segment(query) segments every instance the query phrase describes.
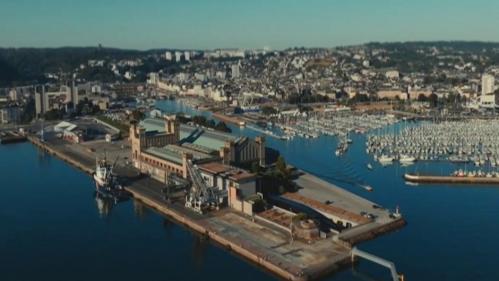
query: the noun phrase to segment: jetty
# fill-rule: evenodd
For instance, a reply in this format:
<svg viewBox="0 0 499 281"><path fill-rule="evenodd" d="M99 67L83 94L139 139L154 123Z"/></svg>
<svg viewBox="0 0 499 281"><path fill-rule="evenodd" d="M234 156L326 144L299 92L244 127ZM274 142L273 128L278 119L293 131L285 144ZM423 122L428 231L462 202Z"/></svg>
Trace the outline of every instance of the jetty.
<svg viewBox="0 0 499 281"><path fill-rule="evenodd" d="M461 176L463 177L457 176L447 176L425 175L418 175L406 173L404 175L404 179L409 182L418 183L429 183L452 184L482 184L495 185L499 185L499 177L481 177Z"/></svg>
<svg viewBox="0 0 499 281"><path fill-rule="evenodd" d="M374 207L373 203L352 194L338 187L330 186L325 182L306 173L297 180L297 184L304 186L301 193L293 195L288 194L283 197L306 204L313 202L311 207L329 216L335 220L352 221L353 227L338 234L323 234L310 240L294 239L286 225L277 225L281 221L288 221L291 217L286 217L286 212L272 212L249 216L230 208L226 208L201 215L185 207L185 198L182 194L170 200L166 200L163 191L166 185L147 176L127 177L124 188L133 195L134 199L157 211L161 214L194 232L207 237L217 245L235 253L240 257L264 269L279 278L298 281L315 280L352 264L352 249L357 244L401 227L406 223L402 217L392 218L389 211ZM70 144L59 141L55 142L42 141L36 135L31 135L27 138L36 146L89 174L94 173L96 156L105 151L112 159L115 153L127 154L131 152L121 145L102 142L83 144ZM375 214L375 219L363 217L355 214L360 210L365 210ZM333 205L322 203L320 197L337 202ZM134 169L124 162L119 164L127 168ZM313 184L314 188L307 188Z"/></svg>
<svg viewBox="0 0 499 281"><path fill-rule="evenodd" d="M10 131L0 133L0 144L7 144L23 142L27 141L27 138L25 134L11 130L8 130Z"/></svg>

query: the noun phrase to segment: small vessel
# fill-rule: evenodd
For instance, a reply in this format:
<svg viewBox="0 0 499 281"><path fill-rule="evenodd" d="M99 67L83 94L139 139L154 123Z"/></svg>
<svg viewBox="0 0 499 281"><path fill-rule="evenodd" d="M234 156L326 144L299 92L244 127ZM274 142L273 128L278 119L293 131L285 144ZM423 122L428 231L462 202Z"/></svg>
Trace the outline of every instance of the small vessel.
<svg viewBox="0 0 499 281"><path fill-rule="evenodd" d="M348 144L345 142L340 142L338 145L338 146L335 151L335 155L338 156L342 155L343 154L347 151L348 147Z"/></svg>
<svg viewBox="0 0 499 281"><path fill-rule="evenodd" d="M384 165L391 164L393 162L394 158L386 155L381 155L378 159L379 162Z"/></svg>
<svg viewBox="0 0 499 281"><path fill-rule="evenodd" d="M374 190L370 185L359 185L366 190L366 191L371 192Z"/></svg>
<svg viewBox="0 0 499 281"><path fill-rule="evenodd" d="M415 162L417 158L409 156L405 155L401 155L399 161L404 164L411 164Z"/></svg>
<svg viewBox="0 0 499 281"><path fill-rule="evenodd" d="M368 162L367 167L369 170L373 170L373 166L369 163Z"/></svg>
<svg viewBox="0 0 499 281"><path fill-rule="evenodd" d="M108 163L106 158L102 159L104 160L100 160L96 161L96 168L94 173L93 176L97 188L104 188L109 187L114 184L113 183L114 181L112 171L114 167L114 163L112 166Z"/></svg>
<svg viewBox="0 0 499 281"><path fill-rule="evenodd" d="M105 197L110 197L116 199L120 199L129 197L127 192L120 184L117 175L113 174L113 170L117 162L118 157L113 164L109 164L109 163L105 157L104 159L96 161L96 168L93 176L96 186L96 191L100 194Z"/></svg>

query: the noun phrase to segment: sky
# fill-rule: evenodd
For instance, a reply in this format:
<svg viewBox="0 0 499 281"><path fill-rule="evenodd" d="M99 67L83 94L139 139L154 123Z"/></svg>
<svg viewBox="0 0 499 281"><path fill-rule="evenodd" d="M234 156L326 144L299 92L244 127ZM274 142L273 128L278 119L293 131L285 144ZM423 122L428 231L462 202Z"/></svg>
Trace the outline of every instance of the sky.
<svg viewBox="0 0 499 281"><path fill-rule="evenodd" d="M493 0L77 0L0 0L0 47L50 47L73 46L102 46L130 49L174 48L187 49L242 48L261 48L282 49L290 47L329 47L359 44L369 42L460 40L499 41L499 0Z"/></svg>

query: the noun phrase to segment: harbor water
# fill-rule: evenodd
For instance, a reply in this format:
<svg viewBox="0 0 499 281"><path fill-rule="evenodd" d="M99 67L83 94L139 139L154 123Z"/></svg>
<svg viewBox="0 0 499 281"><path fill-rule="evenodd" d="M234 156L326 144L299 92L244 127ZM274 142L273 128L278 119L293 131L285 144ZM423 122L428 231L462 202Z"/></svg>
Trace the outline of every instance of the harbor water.
<svg viewBox="0 0 499 281"><path fill-rule="evenodd" d="M268 273L137 203L132 200L114 205L96 199L92 179L83 173L25 143L0 147L0 166L2 177L0 204L0 264L1 280L178 280L276 280ZM422 185L418 186L407 185L402 177L405 172L426 172L448 174L457 168L454 164L417 162L408 168L396 164L384 167L374 162L365 152L365 135L351 134L353 143L343 156L335 156L336 138L327 136L311 139L296 137L290 142L267 137L267 144L281 153L289 163L388 208L399 207L409 224L404 228L361 244L359 248L393 261L406 280L457 281L482 280L499 280L499 269L496 265L499 258L499 224L497 218L499 211L499 187L479 186ZM390 280L388 270L361 260L357 265L325 278L332 281L365 280ZM197 112L177 102L161 101L157 106L169 112L183 111L191 115ZM258 132L231 126L235 135L257 136ZM362 187L366 183L375 190L369 193ZM374 166L372 171L367 168L368 162Z"/></svg>

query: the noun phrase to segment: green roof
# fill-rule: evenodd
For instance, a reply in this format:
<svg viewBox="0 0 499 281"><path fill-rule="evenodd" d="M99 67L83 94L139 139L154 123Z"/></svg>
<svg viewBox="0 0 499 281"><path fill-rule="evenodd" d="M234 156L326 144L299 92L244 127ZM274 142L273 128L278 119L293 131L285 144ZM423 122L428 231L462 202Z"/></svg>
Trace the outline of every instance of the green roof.
<svg viewBox="0 0 499 281"><path fill-rule="evenodd" d="M230 134L216 131L215 130L192 126L184 124L181 124L180 129L180 138L182 143L189 143L193 144L199 148L198 150L203 151L202 147L206 148L209 150L214 150L218 151L222 147L223 147L226 141L238 142L241 138L234 136ZM165 133L165 125L164 120L155 118L147 118L140 122L140 126L144 127L147 130L145 131L151 133L155 132L160 133Z"/></svg>
<svg viewBox="0 0 499 281"><path fill-rule="evenodd" d="M168 145L164 147L151 147L145 150L145 152L154 156L182 165L182 153L188 153L193 156L193 160L198 160L213 159L217 158L212 155L200 152L189 148L176 145Z"/></svg>

